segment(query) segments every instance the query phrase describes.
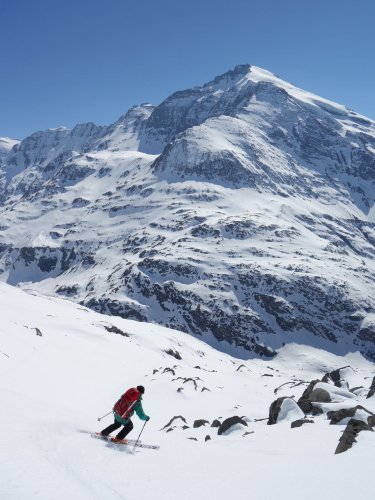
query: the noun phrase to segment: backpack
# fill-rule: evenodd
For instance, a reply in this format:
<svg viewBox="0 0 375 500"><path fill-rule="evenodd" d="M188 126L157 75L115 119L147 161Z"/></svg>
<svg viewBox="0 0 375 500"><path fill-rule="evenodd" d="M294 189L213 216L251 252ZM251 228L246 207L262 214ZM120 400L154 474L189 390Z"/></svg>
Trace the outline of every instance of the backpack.
<svg viewBox="0 0 375 500"><path fill-rule="evenodd" d="M125 419L129 418L130 415L134 409L134 407L138 401L141 394L136 388L132 388L127 390L115 404L113 409L121 418Z"/></svg>

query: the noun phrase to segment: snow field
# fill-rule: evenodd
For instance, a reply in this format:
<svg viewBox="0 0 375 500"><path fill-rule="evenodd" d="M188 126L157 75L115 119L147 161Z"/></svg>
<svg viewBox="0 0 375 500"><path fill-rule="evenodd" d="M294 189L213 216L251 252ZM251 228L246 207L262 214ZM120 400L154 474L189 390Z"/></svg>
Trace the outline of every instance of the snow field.
<svg viewBox="0 0 375 500"><path fill-rule="evenodd" d="M367 481L353 481L353 476L370 477L375 440L371 432L363 432L352 449L341 455L333 456L343 426L331 426L319 416L315 423L291 430L289 421L267 427L265 419L271 402L279 396L294 395L297 400L306 385L291 388L286 384L274 394L275 389L290 380L320 378L327 371L350 364L354 369L352 376L353 383L373 375L375 367L355 352L342 358L310 347L291 345L285 347L273 361L240 360L219 352L200 341L182 333L154 325L129 321L97 314L67 301L28 293L0 283L0 300L2 316L0 327L0 425L2 430L1 451L0 498L4 500L127 499L226 499L231 495L241 500L251 498L259 500L300 498L302 490L304 499L353 498L367 498ZM130 448L116 446L91 438L84 431L98 431L110 423L111 416L98 423L96 418L106 413L125 389L138 384L145 384L144 409L151 417L141 438L145 442L162 446L159 451L140 449L133 455ZM210 424L194 429L193 422L198 419L226 418L234 415L245 416L249 427L239 426L223 437ZM160 431L172 418L179 415L185 417L190 429L175 428L172 432ZM143 424L135 415L132 438L136 438ZM104 326L114 325L129 337L107 332ZM169 348L181 355L180 361L165 353ZM375 402L371 398L363 406L375 412ZM197 391L191 381L185 382L177 377L196 378ZM211 441L204 441L206 435L211 436Z"/></svg>

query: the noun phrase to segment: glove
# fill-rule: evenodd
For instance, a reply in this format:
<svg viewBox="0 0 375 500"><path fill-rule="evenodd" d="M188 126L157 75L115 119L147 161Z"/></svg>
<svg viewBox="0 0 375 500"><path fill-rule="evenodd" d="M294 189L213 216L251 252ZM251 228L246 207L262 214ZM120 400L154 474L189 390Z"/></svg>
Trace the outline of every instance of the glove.
<svg viewBox="0 0 375 500"><path fill-rule="evenodd" d="M149 418L151 417L147 416L146 421L147 422L151 419Z"/></svg>

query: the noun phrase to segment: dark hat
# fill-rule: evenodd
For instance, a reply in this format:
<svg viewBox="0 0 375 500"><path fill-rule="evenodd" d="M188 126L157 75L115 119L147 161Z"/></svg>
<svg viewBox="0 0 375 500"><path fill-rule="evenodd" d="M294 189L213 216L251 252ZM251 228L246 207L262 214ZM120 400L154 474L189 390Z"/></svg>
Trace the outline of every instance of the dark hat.
<svg viewBox="0 0 375 500"><path fill-rule="evenodd" d="M144 394L145 390L144 386L140 385L138 387L137 385L137 390L142 394Z"/></svg>

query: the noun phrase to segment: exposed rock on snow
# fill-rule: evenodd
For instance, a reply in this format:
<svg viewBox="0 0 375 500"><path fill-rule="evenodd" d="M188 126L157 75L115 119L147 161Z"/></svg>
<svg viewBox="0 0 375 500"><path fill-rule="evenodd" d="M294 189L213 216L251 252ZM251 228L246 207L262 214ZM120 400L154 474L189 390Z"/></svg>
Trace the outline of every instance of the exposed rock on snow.
<svg viewBox="0 0 375 500"><path fill-rule="evenodd" d="M314 402L320 402L324 403L332 401L331 400L330 392L323 388L314 388L310 395L309 396L309 401Z"/></svg>
<svg viewBox="0 0 375 500"><path fill-rule="evenodd" d="M198 428L207 425L205 424L210 424L208 423L210 422L204 419L199 419L194 421L193 426L194 428Z"/></svg>
<svg viewBox="0 0 375 500"><path fill-rule="evenodd" d="M368 418L373 414L362 406L358 405L350 408L343 408L339 410L335 411L327 411L327 417L330 421L330 425L343 424L347 424L351 418L357 421L362 421L368 424Z"/></svg>
<svg viewBox="0 0 375 500"><path fill-rule="evenodd" d="M232 431L236 426L240 425L244 426L248 426L247 422L242 418L238 416L233 416L224 420L222 424L219 426L218 431L218 435L221 435L226 434Z"/></svg>
<svg viewBox="0 0 375 500"><path fill-rule="evenodd" d="M221 426L221 422L217 419L216 419L212 421L211 426L212 427L219 427Z"/></svg>
<svg viewBox="0 0 375 500"><path fill-rule="evenodd" d="M314 389L315 385L320 381L318 380L314 380L310 382L308 386L304 391L302 395L297 402L298 405L305 414L312 413L313 409L313 406L310 397L311 394Z"/></svg>
<svg viewBox="0 0 375 500"><path fill-rule="evenodd" d="M369 390L367 397L368 398L372 397L375 393L375 377L374 375L372 382L372 383Z"/></svg>
<svg viewBox="0 0 375 500"><path fill-rule="evenodd" d="M161 430L166 430L172 429L172 425L176 420L180 420L184 423L183 424L187 425L186 419L182 416L174 416ZM182 425L180 421L178 424L178 425Z"/></svg>
<svg viewBox="0 0 375 500"><path fill-rule="evenodd" d="M352 447L352 445L356 442L356 438L360 431L373 431L372 427L367 424L361 420L355 420L353 417L348 423L345 430L340 438L339 443L336 449L335 454L343 453Z"/></svg>
<svg viewBox="0 0 375 500"><path fill-rule="evenodd" d="M280 397L271 404L269 411L269 418L267 424L269 425L273 425L282 421L287 421L300 419L304 417L304 413L303 413L298 405L292 398L288 397Z"/></svg>
<svg viewBox="0 0 375 500"><path fill-rule="evenodd" d="M296 428L300 427L305 424L308 423L314 423L314 420L308 419L298 419L300 420L296 420L291 423L291 428Z"/></svg>
<svg viewBox="0 0 375 500"><path fill-rule="evenodd" d="M329 373L325 374L323 378L322 377L322 382L333 382L336 387L343 387L348 388L348 384L346 380L345 381L345 376L349 371L349 373L353 371L351 367L350 366L346 366L346 367L339 368Z"/></svg>
<svg viewBox="0 0 375 500"><path fill-rule="evenodd" d="M129 334L123 331L119 328L114 325L103 325L107 332L108 331L110 333L114 333L125 337L129 337Z"/></svg>
<svg viewBox="0 0 375 500"><path fill-rule="evenodd" d="M182 359L181 356L177 350L169 349L165 351L167 354L177 359L177 360L181 360Z"/></svg>

